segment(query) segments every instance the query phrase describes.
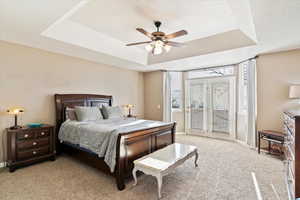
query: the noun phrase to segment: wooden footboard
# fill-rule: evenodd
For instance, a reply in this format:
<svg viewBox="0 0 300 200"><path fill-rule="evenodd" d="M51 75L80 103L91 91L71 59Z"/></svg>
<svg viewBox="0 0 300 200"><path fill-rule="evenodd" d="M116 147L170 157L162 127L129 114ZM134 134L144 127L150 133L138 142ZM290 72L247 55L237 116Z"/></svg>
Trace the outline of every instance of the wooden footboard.
<svg viewBox="0 0 300 200"><path fill-rule="evenodd" d="M119 190L123 190L125 187L125 179L132 176L132 170L134 166L133 161L168 145L174 143L174 137L175 133L176 123L174 123L167 126L158 127L145 130L127 133L120 134L118 139L117 152L117 158L116 156L117 162L115 172L116 182L117 180L117 186Z"/></svg>

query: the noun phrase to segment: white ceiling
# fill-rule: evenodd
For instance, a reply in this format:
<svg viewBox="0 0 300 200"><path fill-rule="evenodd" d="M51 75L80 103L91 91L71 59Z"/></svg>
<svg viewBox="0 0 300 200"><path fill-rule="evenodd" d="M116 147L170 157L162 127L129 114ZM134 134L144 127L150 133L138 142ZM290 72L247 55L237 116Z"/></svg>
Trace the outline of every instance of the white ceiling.
<svg viewBox="0 0 300 200"><path fill-rule="evenodd" d="M17 43L67 55L73 56L97 62L135 70L144 71L162 69L170 69L181 70L233 63L257 54L297 48L300 46L300 11L300 0L191 0L187 1L177 0L112 0L108 1L100 0L60 0L42 1L28 0L24 1L12 0L0 0L0 40ZM187 43L187 48L172 48L168 54L153 56L147 53L143 47L125 47L126 43L149 40L134 29L140 26L150 32L155 30L153 23L154 19L162 21L161 31L169 33L184 29L188 31L189 35L172 40Z"/></svg>
<svg viewBox="0 0 300 200"><path fill-rule="evenodd" d="M138 27L142 27L150 32L156 31L152 21L157 20L163 21L162 22L161 30L167 33L171 33L183 29L190 31L188 35L184 37L178 38L178 41L189 41L234 29L236 24L235 19L229 6L225 0L189 0L189 2L178 0L167 1L157 0L128 0L124 1L118 0L112 0L108 1L92 1L77 12L71 17L71 20L87 26L99 32L107 34L109 36L125 42L144 41L148 39L134 29ZM209 23L206 22L209 18ZM219 22L221 18L222 23Z"/></svg>

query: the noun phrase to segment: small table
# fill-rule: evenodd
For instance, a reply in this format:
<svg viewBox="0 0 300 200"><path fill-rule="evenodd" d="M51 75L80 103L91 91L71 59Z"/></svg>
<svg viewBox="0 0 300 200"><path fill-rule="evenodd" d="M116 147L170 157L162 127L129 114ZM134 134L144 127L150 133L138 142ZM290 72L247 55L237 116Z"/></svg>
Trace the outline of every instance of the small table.
<svg viewBox="0 0 300 200"><path fill-rule="evenodd" d="M262 139L268 141L268 150L270 154L271 152L271 144L272 142L275 143L282 145L284 144L284 140L285 134L284 134L281 132L269 130L261 130L263 131L258 131L258 153L260 154L261 143L260 140Z"/></svg>
<svg viewBox="0 0 300 200"><path fill-rule="evenodd" d="M175 143L154 152L134 161L134 168L132 173L134 178L134 185L137 185L137 180L136 173L138 170L143 172L146 174L156 177L158 184L158 197L161 198L162 177L169 173L178 166L184 163L188 159L195 156L195 167L198 167L197 163L198 157L197 147L190 145Z"/></svg>

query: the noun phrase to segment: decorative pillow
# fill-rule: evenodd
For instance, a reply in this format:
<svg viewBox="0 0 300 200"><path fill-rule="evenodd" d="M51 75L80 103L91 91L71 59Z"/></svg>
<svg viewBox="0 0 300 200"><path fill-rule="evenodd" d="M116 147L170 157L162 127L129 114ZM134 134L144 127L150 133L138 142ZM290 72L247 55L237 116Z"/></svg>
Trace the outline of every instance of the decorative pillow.
<svg viewBox="0 0 300 200"><path fill-rule="evenodd" d="M104 106L103 104L102 108L102 112L104 119L118 118L122 118L123 116L123 114L121 108L118 106L111 107L107 106Z"/></svg>
<svg viewBox="0 0 300 200"><path fill-rule="evenodd" d="M69 120L67 119L74 121L78 120L77 119L76 113L74 108L66 107L65 113L66 117L66 120Z"/></svg>
<svg viewBox="0 0 300 200"><path fill-rule="evenodd" d="M78 121L93 121L102 120L103 118L103 117L100 110L99 111L99 107L88 107L76 106L75 109L76 114Z"/></svg>

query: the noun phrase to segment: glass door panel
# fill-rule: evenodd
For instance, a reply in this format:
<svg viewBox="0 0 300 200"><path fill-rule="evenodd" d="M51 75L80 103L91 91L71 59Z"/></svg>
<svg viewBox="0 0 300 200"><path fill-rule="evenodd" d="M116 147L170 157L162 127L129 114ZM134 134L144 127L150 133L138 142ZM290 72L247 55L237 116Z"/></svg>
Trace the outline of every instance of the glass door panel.
<svg viewBox="0 0 300 200"><path fill-rule="evenodd" d="M219 78L196 79L186 80L186 132L189 134L197 134L214 137L235 137L235 77L221 77Z"/></svg>
<svg viewBox="0 0 300 200"><path fill-rule="evenodd" d="M215 132L219 132L229 134L229 84L228 80L223 82L212 82L212 116L213 120L212 125L212 131Z"/></svg>
<svg viewBox="0 0 300 200"><path fill-rule="evenodd" d="M203 83L200 83L196 84L192 84L190 88L190 100L191 118L191 129L197 129L203 131L204 129L204 88L204 84Z"/></svg>
<svg viewBox="0 0 300 200"><path fill-rule="evenodd" d="M186 96L185 103L185 112L186 110L185 121L186 133L191 134L201 134L206 133L207 126L206 125L206 118L207 114L206 105L207 104L206 97L206 91L207 84L201 80L187 80L185 84L187 85L185 92Z"/></svg>

